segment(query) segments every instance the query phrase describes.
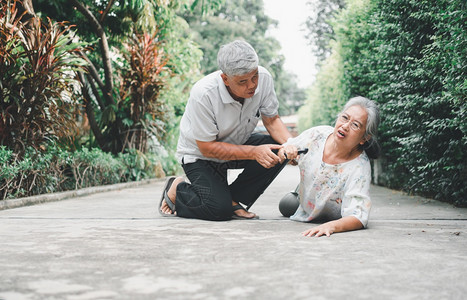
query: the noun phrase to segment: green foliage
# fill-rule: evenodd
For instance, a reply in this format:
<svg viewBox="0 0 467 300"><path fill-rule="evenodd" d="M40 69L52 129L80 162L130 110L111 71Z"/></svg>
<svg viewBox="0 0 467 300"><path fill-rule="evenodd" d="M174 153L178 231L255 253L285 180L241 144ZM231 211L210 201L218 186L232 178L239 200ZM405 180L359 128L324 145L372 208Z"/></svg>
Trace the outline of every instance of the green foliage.
<svg viewBox="0 0 467 300"><path fill-rule="evenodd" d="M41 152L29 147L21 157L4 146L0 146L0 163L2 167L0 171L0 200L29 196L46 193L58 192L95 186L160 177L164 176L158 157L154 155L146 155L136 150L132 150L128 153L115 156L96 148L89 150L85 148L71 152L52 146L48 147L46 151Z"/></svg>
<svg viewBox="0 0 467 300"><path fill-rule="evenodd" d="M126 168L124 164L116 159L109 153L102 152L100 149L95 148L90 150L83 148L82 150L73 152L69 165L70 169L72 171L76 189L86 187L116 183L120 182Z"/></svg>
<svg viewBox="0 0 467 300"><path fill-rule="evenodd" d="M316 0L310 1L310 0L306 3L311 7L311 13L307 18L305 23L307 30L306 35L305 35L310 45L311 45L313 54L317 57L319 62L324 62L327 57L331 54L331 48L332 50L331 42L334 38L334 29L332 23L335 18L336 12L341 11L345 6L345 0Z"/></svg>
<svg viewBox="0 0 467 300"><path fill-rule="evenodd" d="M207 74L217 70L217 53L221 45L228 43L236 39L244 39L250 43L257 51L262 64L268 63L273 61L271 55L277 57L277 53L279 46L278 42L273 39L265 39L265 32L269 26L278 23L265 15L262 0L243 0L239 1L225 1L218 9L209 15L203 15L197 14L191 11L185 11L183 16L188 22L195 41L199 44L203 52L202 73Z"/></svg>
<svg viewBox="0 0 467 300"><path fill-rule="evenodd" d="M379 130L383 151L382 163L384 168L380 181L388 186L450 202L460 206L467 206L466 167L467 155L466 118L467 104L466 69L467 61L467 33L465 29L467 22L466 1L429 1L397 0L393 1L365 0L347 1L347 8L339 13L334 25L336 45L340 45L343 71L342 88L346 96L362 95L379 102L382 110L382 123ZM321 104L335 99L322 97Z"/></svg>
<svg viewBox="0 0 467 300"><path fill-rule="evenodd" d="M220 6L221 0L192 1L128 0L116 2L106 2L90 0L68 0L46 1L39 0L34 2L36 12L43 17L49 17L56 20L66 20L76 25L77 35L90 46L85 54L90 64L89 72L81 74L82 88L82 102L86 113L76 147L97 147L115 153L119 153L139 149L149 155L156 149L167 149L167 158L171 157L176 145L175 133L191 86L200 77L199 68L202 52L187 33L188 25L176 12L189 10L204 14Z"/></svg>
<svg viewBox="0 0 467 300"><path fill-rule="evenodd" d="M7 101L23 97L27 91L38 92L23 101L23 106L4 106L0 122L0 136L4 142L12 135L24 150L23 154L1 147L0 189L2 198L19 197L118 182L163 176L164 172L173 173L180 172L174 156L179 121L191 86L200 76L199 65L203 53L187 33L188 24L175 13L179 10L191 10L206 14L219 7L223 0L191 1L163 1L157 0L106 2L90 0L68 0L46 1L38 0L33 2L38 16L50 18L46 26L42 26L42 20L36 19L24 28L11 5L2 5L0 41L1 80L2 106ZM43 134L46 138L40 144L39 151L22 144L25 139L9 132L12 112L34 111L32 106L41 97L64 106L60 108L40 107L45 117L66 118L70 123L61 123L60 131L53 126L54 132L36 123L36 118L22 126L36 135ZM87 116L82 118L62 109L80 108L75 96L81 96ZM84 42L89 47L79 53L87 60L88 66L85 73L81 67L85 61L71 56ZM73 71L79 71L82 87L81 92L72 89ZM57 75L37 77L47 72L27 66L28 59L35 62L34 66L45 66L44 70L55 70ZM64 150L69 146L57 139L63 136L73 138L75 152ZM71 32L65 23L55 23L50 20L67 21L76 25L76 34ZM95 149L96 145L119 154L114 155ZM79 127L80 136L76 137L75 121L82 122ZM18 85L28 80L32 87L25 89ZM21 29L33 38L20 39ZM86 140L83 134L88 134L91 127L93 132ZM47 140L55 142L54 146L48 145ZM61 65L67 66L65 70L57 68ZM49 37L53 43L46 44ZM43 90L37 87L43 83Z"/></svg>
<svg viewBox="0 0 467 300"><path fill-rule="evenodd" d="M284 115L293 114L303 102L305 95L304 91L298 87L296 77L283 69L285 58L279 53L280 47L279 42L274 38L266 36L266 32L269 28L278 25L276 21L265 15L263 0L243 0L239 1L227 0L210 14L201 15L190 11L185 11L182 15L190 26L190 31L195 41L199 44L203 54L201 65L201 70L204 75L217 70L217 54L220 46L236 39L242 39L250 43L258 53L260 64L270 71L275 81L275 90L280 103L279 114Z"/></svg>
<svg viewBox="0 0 467 300"><path fill-rule="evenodd" d="M349 78L354 84L350 87L354 93L365 93L382 104L383 112L382 136L383 148L387 149L385 157L387 169L386 174L389 184L397 188L451 202L457 205L467 205L467 189L464 183L466 178L467 140L465 130L467 88L465 84L467 59L467 35L465 25L467 21L466 4L462 1L401 1L390 3L378 2L374 12L368 18L369 25L367 37L372 37L372 48L367 51L354 51L352 60L359 62ZM366 39L360 39L358 43L364 43Z"/></svg>
<svg viewBox="0 0 467 300"><path fill-rule="evenodd" d="M137 181L157 177L161 177L165 176L164 170L161 164L161 159L158 155L151 153L144 153L135 149L131 149L126 154L119 153L117 159L123 162L126 167L123 174L123 178L128 181Z"/></svg>
<svg viewBox="0 0 467 300"><path fill-rule="evenodd" d="M166 64L167 60L161 44L157 39L157 34L150 36L146 34L136 34L125 44L126 50L123 54L125 65L130 65L126 68L122 68L122 81L120 89L119 106L118 111L122 120L122 128L120 130L125 137L124 142L124 149L136 149L145 153L148 149L147 144L149 134L155 137L159 140L162 140L164 135L164 125L166 122L166 110L165 103L159 100L159 94L164 84L162 72L167 71Z"/></svg>
<svg viewBox="0 0 467 300"><path fill-rule="evenodd" d="M59 20L66 20L77 25L77 32L81 39L87 42L91 50L83 54L90 63L89 72L81 74L83 102L89 126L84 133L91 132L86 143L116 154L135 148L144 152L148 151L150 140L155 138L164 145L167 131L166 124L172 119L171 103L164 102L162 92L168 76L186 76L195 71L198 66L196 51L190 41L180 34L180 18L174 13L191 3L193 8L210 9L209 3L216 4L217 0L207 1L197 4L190 1L131 0L106 2L90 0L60 0L51 2L38 0L35 7L40 14ZM178 90L184 86L175 86L167 86L168 94L173 89ZM194 71L186 72L187 68Z"/></svg>
<svg viewBox="0 0 467 300"><path fill-rule="evenodd" d="M42 155L37 151L32 148L27 148L22 158L11 150L8 149L4 146L0 146L0 160L3 166L0 171L0 199L20 197L27 195L33 195L39 193L44 193L53 192L59 184L66 184L67 179L63 174L63 169L57 168L57 162L65 158L62 156L54 156L50 153ZM63 162L59 164L63 165Z"/></svg>
<svg viewBox="0 0 467 300"><path fill-rule="evenodd" d="M55 23L50 20L45 24L38 18L29 19L26 23L22 22L15 9L15 5L11 6L7 3L0 6L0 73L0 144L5 145L17 152L23 152L27 146L38 148L49 141L73 137L75 127L74 114L76 110L76 103L74 88L76 81L74 77L74 71L82 69L85 62L73 54L81 49L81 45L73 42L74 34L69 26L62 23Z"/></svg>
<svg viewBox="0 0 467 300"><path fill-rule="evenodd" d="M339 44L335 43L332 54L325 60L312 86L309 90L307 99L305 105L300 108L299 113L299 130L302 131L314 126L321 125L329 125L333 124L339 111L348 99L348 95L345 89L343 61L341 55L341 48Z"/></svg>

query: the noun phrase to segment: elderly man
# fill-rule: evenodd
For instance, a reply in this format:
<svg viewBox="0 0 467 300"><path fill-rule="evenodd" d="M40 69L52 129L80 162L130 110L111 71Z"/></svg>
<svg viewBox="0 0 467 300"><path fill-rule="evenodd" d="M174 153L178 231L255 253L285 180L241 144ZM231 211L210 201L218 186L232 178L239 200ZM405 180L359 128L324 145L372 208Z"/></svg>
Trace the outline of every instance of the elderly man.
<svg viewBox="0 0 467 300"><path fill-rule="evenodd" d="M242 218L249 219L258 217L253 213L249 212L240 203L250 207L264 191L282 168L281 160L277 155L277 151L291 136L278 114L278 102L274 89L272 76L266 69L258 65L258 57L254 49L246 42L237 40L221 47L217 59L220 70L210 74L200 80L193 86L180 126L180 135L177 148L177 157L183 168L189 183L182 177L171 177L167 179L159 206L159 212L164 216L176 216L209 220L228 220L232 218ZM243 169L243 172L229 185L227 179L227 169ZM270 135L253 134L260 117Z"/></svg>

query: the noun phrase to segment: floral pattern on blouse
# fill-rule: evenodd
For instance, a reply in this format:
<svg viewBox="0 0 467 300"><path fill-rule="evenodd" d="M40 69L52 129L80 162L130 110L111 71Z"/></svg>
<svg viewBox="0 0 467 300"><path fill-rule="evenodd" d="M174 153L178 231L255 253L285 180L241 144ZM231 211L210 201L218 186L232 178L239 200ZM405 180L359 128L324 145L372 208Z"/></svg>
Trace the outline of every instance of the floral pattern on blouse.
<svg viewBox="0 0 467 300"><path fill-rule="evenodd" d="M317 218L336 219L347 216L355 216L366 228L371 207L371 200L369 196L369 191L371 180L371 168L369 159L365 152L356 158L347 162L334 165L323 162L323 153L326 140L333 131L333 126L316 126L305 131L297 137L289 139L285 145L293 144L300 149L309 148L309 152L299 158L300 178L299 193L300 205L294 215L290 217L292 220L308 222Z"/></svg>

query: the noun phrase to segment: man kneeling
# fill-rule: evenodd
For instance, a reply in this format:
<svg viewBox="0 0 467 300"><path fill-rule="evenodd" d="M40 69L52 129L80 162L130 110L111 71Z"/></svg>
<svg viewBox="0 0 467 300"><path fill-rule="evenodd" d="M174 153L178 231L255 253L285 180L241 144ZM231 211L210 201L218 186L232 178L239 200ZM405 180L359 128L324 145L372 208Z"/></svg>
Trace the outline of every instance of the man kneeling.
<svg viewBox="0 0 467 300"><path fill-rule="evenodd" d="M278 103L271 74L264 68L258 65L258 57L252 46L243 41L235 41L221 47L218 53L218 63L220 70L210 74L200 80L193 86L180 126L180 135L177 148L177 157L190 183L186 182L183 177L169 178L166 182L158 211L164 216L175 216L212 220L228 220L233 217L250 219L258 216L248 211L240 203L250 207L264 191L282 168L277 151L291 136L278 114ZM227 169L244 169L234 182L229 185L227 179ZM260 117L270 135L253 134Z"/></svg>

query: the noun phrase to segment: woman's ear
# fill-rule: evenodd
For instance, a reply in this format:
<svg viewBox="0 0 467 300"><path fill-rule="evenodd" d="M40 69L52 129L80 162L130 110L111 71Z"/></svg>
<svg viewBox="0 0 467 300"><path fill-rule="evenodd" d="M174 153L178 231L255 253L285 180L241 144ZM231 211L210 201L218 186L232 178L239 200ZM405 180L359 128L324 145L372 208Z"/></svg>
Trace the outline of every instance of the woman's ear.
<svg viewBox="0 0 467 300"><path fill-rule="evenodd" d="M360 145L364 145L365 143L370 141L371 139L371 135L365 135L362 139L360 143Z"/></svg>

